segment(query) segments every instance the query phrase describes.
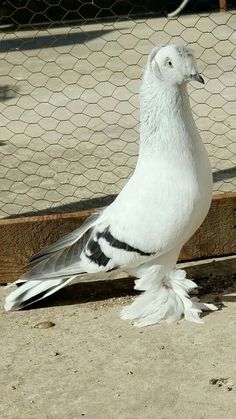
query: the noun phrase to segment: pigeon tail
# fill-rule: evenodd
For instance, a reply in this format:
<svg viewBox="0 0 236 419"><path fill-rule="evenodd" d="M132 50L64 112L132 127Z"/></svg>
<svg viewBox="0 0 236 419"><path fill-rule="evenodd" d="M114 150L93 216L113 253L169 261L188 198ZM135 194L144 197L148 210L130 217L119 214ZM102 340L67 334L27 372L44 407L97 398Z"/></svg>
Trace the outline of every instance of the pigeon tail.
<svg viewBox="0 0 236 419"><path fill-rule="evenodd" d="M187 293L198 286L192 281L186 278L186 272L183 270L173 270L168 274L152 288L148 287L147 290L137 297L131 305L124 307L121 313L121 318L125 320L135 320L134 326L142 327L162 322L170 323L179 320L183 315L187 321L188 320L197 323L205 323L200 317L202 310L217 310L217 307L212 304L206 304L192 301ZM141 280L137 280L135 288L139 290L139 286L143 287L143 282L141 286Z"/></svg>
<svg viewBox="0 0 236 419"><path fill-rule="evenodd" d="M4 307L6 311L20 310L40 300L49 296L65 286L71 284L75 277L63 277L55 279L49 279L41 281L39 280L32 280L24 282L20 280L20 281L15 282L19 284L18 288L11 293L6 297L5 305Z"/></svg>

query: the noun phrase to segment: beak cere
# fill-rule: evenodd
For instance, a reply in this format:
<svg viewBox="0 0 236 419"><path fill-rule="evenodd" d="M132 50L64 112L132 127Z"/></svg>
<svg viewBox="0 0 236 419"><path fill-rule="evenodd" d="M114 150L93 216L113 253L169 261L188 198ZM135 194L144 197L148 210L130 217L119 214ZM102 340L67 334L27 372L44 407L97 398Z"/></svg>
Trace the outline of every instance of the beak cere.
<svg viewBox="0 0 236 419"><path fill-rule="evenodd" d="M204 80L202 76L198 73L194 74L191 75L191 80L194 80L199 82L203 84L204 84Z"/></svg>

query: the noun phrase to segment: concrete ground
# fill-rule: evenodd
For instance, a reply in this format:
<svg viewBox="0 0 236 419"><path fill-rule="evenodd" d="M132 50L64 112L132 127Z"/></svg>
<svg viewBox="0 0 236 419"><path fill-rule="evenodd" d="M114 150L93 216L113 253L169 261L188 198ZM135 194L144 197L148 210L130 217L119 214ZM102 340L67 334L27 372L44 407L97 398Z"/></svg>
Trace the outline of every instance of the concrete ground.
<svg viewBox="0 0 236 419"><path fill-rule="evenodd" d="M127 294L124 280L112 285L102 284L93 290L91 284L86 291L84 283L55 296L43 306L23 312L5 313L1 308L1 350L0 415L1 419L53 418L66 419L84 417L88 419L154 419L181 418L234 419L236 414L236 377L235 354L236 345L235 328L236 321L235 298L232 294L233 290L232 274L235 266L230 262L227 279L222 264L215 266L215 271L222 274L222 281L209 275L210 279L199 284L212 293L204 297L206 301L223 302L223 309L205 316L205 324L199 325L183 321L170 325L162 324L142 329L134 328L131 323L120 320L119 316L120 308L133 297L121 295ZM5 296L10 291L2 287L0 291L1 307ZM38 324L47 321L51 327L42 328L46 324ZM132 284L127 279L126 288ZM206 273L206 266L201 267Z"/></svg>

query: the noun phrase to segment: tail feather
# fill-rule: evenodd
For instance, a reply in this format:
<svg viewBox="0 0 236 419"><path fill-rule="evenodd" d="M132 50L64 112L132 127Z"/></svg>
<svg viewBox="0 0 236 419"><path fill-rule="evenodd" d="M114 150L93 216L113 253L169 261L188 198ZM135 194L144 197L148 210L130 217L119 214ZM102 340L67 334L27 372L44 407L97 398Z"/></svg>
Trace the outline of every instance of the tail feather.
<svg viewBox="0 0 236 419"><path fill-rule="evenodd" d="M116 268L116 271L89 273L81 272L75 275L69 272L67 275L63 275L51 276L47 275L35 277L31 277L27 274L18 279L15 283L8 285L7 288L12 287L16 284L17 288L6 297L5 306L4 305L6 311L19 310L24 308L49 296L64 287L77 283L86 282L115 279L120 277L121 270Z"/></svg>
<svg viewBox="0 0 236 419"><path fill-rule="evenodd" d="M49 296L57 291L62 288L72 283L75 277L65 277L54 279L49 279L41 281L37 280L31 280L24 283L6 297L5 306L4 306L6 311L19 310L28 306Z"/></svg>

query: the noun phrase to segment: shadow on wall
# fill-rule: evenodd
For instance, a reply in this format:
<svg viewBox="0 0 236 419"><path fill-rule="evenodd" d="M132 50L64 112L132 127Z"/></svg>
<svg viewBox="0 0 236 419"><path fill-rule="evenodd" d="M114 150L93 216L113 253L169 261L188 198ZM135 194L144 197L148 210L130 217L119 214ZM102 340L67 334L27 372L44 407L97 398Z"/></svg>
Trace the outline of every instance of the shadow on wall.
<svg viewBox="0 0 236 419"><path fill-rule="evenodd" d="M62 47L66 46L79 44L83 44L96 38L114 31L114 29L104 29L106 30L93 31L89 31L77 32L62 34L50 34L41 36L36 33L37 37L32 37L32 36L24 38L16 37L13 39L2 39L0 46L0 53L4 53L17 50L22 51L34 50L35 49Z"/></svg>
<svg viewBox="0 0 236 419"><path fill-rule="evenodd" d="M83 200L77 202L61 205L51 208L47 208L43 210L37 211L31 211L19 214L13 215L8 216L10 217L5 217L5 219L9 219L22 217L29 216L36 216L52 214L59 213L71 212L80 211L99 208L105 207L109 205L113 202L116 197L116 195L109 195L107 196Z"/></svg>
<svg viewBox="0 0 236 419"><path fill-rule="evenodd" d="M19 88L18 86L4 85L5 86L0 86L0 102L3 101L7 101L15 97L16 97L19 92Z"/></svg>
<svg viewBox="0 0 236 419"><path fill-rule="evenodd" d="M79 201L77 202L63 205L38 211L32 211L20 214L12 215L5 218L17 218L27 216L34 216L51 214L56 213L72 212L85 210L92 209L101 208L109 205L113 202L117 195L109 195L107 196ZM234 167L227 169L217 171L213 173L213 181L215 182L236 177L236 165ZM5 145L0 142L0 146Z"/></svg>
<svg viewBox="0 0 236 419"><path fill-rule="evenodd" d="M213 173L213 181L215 182L219 181L236 177L236 166L234 166L234 167L222 170L219 170Z"/></svg>

